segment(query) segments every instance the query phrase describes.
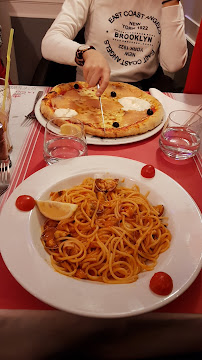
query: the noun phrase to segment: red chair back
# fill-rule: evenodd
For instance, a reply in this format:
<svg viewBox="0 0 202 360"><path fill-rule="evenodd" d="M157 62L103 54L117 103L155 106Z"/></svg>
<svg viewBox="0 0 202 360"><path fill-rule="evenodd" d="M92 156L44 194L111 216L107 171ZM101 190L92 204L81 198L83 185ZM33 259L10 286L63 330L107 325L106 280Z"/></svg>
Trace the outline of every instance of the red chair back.
<svg viewBox="0 0 202 360"><path fill-rule="evenodd" d="M184 93L198 94L202 94L202 20L201 22L198 34L196 40L195 47L194 47L189 68L185 85L184 89Z"/></svg>

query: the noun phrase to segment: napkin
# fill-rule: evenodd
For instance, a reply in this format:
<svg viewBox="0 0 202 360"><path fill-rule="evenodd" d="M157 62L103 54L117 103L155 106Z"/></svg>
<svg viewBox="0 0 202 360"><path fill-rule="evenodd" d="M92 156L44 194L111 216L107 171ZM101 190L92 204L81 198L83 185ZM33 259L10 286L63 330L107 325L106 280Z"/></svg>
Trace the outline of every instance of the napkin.
<svg viewBox="0 0 202 360"><path fill-rule="evenodd" d="M150 94L158 100L162 105L164 109L166 119L170 112L177 110L186 110L194 112L196 112L199 110L199 106L195 106L191 105L175 100L164 94L162 92L155 88L150 88L149 90Z"/></svg>

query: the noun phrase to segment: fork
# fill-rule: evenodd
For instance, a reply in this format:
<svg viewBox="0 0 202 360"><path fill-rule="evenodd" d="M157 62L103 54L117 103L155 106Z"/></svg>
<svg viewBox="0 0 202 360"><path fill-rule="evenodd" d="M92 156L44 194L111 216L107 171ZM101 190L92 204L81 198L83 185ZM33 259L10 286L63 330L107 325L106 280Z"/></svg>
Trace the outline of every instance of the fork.
<svg viewBox="0 0 202 360"><path fill-rule="evenodd" d="M27 115L26 115L24 120L23 121L21 125L23 125L27 126L31 124L32 120L36 119L35 112L35 107L38 101L41 97L43 95L43 91L39 91L36 96L33 107L32 111Z"/></svg>
<svg viewBox="0 0 202 360"><path fill-rule="evenodd" d="M0 196L7 190L10 184L10 174L9 161L4 160L0 160Z"/></svg>

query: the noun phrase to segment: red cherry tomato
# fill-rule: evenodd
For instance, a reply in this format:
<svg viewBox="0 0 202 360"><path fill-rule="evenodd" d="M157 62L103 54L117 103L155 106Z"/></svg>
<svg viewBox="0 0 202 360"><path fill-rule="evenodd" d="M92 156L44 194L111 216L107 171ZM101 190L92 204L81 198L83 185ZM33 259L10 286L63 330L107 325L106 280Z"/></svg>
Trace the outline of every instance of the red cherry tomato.
<svg viewBox="0 0 202 360"><path fill-rule="evenodd" d="M35 205L36 202L35 202L34 198L28 195L23 195L19 196L16 200L16 206L19 210L24 211L29 211L33 209Z"/></svg>
<svg viewBox="0 0 202 360"><path fill-rule="evenodd" d="M155 176L155 169L153 165L145 165L141 170L141 175L146 178L151 178Z"/></svg>
<svg viewBox="0 0 202 360"><path fill-rule="evenodd" d="M166 273L164 272L158 272L154 274L150 281L150 289L155 293L159 295L168 295L172 292L173 286L173 282L172 278Z"/></svg>

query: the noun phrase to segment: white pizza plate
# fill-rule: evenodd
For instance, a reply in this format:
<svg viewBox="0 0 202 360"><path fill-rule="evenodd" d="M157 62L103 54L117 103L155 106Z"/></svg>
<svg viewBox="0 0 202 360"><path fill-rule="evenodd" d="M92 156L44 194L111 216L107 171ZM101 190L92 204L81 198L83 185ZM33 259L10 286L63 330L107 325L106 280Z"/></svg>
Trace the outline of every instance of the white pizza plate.
<svg viewBox="0 0 202 360"><path fill-rule="evenodd" d="M89 135L86 136L87 142L88 144L99 145L115 145L126 144L136 142L147 139L148 138L154 135L161 130L166 120L166 119L165 115L161 122L157 127L152 130L148 131L147 133L138 135L125 137L121 138L102 138ZM40 111L40 106L42 98L41 100L40 98L35 107L35 114L36 118L40 124L44 127L46 126L47 121L43 116Z"/></svg>
<svg viewBox="0 0 202 360"><path fill-rule="evenodd" d="M141 169L145 164L128 159L108 156L90 156L66 160L42 169L35 173L20 184L11 195L4 206L0 220L1 236L1 241L0 245L3 258L10 272L23 287L37 298L56 308L84 316L111 318L136 315L157 309L171 302L184 292L192 283L200 271L202 261L201 257L202 249L201 237L202 229L202 221L199 209L188 193L176 182L164 173L157 170L154 178L146 179L141 176ZM164 204L169 221L169 228L172 234L172 239L170 248L159 256L158 262L154 270L141 273L137 281L130 284L107 284L82 280L77 280L58 273L51 266L49 256L45 251L40 240L41 226L45 220L36 207L31 212L23 212L18 210L15 205L17 197L26 193L37 199L48 199L50 192L68 188L81 183L87 176L96 177L111 176L125 181L125 186L131 186L135 183L140 186L140 190L144 194L150 189L149 199L153 205ZM159 296L152 292L149 287L150 280L154 273L160 271L164 271L172 277L174 285L172 293L167 296Z"/></svg>

